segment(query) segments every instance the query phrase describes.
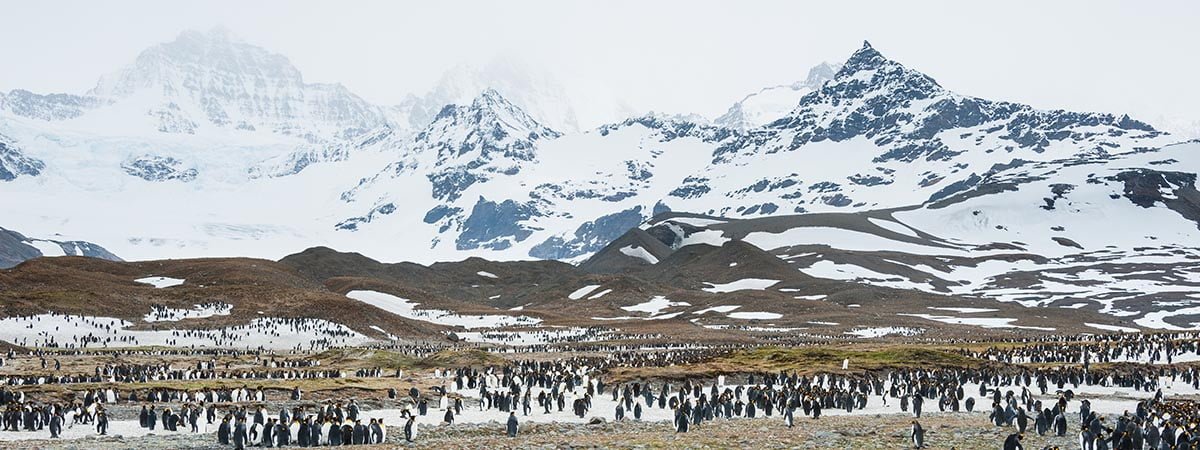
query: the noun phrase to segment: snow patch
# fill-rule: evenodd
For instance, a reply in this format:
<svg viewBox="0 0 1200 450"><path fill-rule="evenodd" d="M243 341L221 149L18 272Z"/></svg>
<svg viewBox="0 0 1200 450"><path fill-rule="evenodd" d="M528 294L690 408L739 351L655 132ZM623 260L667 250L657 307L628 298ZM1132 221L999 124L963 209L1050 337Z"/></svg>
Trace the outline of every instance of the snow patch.
<svg viewBox="0 0 1200 450"><path fill-rule="evenodd" d="M782 314L767 312L734 312L727 315L731 319L756 320L770 320L782 318Z"/></svg>
<svg viewBox="0 0 1200 450"><path fill-rule="evenodd" d="M146 314L143 318L143 322L173 322L187 319L204 318L229 315L233 309L232 305L217 302L197 305L190 309L169 308L155 305L150 313Z"/></svg>
<svg viewBox="0 0 1200 450"><path fill-rule="evenodd" d="M589 294L602 285L588 285L580 288L568 295L569 300L578 300Z"/></svg>
<svg viewBox="0 0 1200 450"><path fill-rule="evenodd" d="M707 292L714 293L725 293L743 290L764 290L780 282L779 280L748 278L722 284L717 284L705 281L710 287L701 289Z"/></svg>
<svg viewBox="0 0 1200 450"><path fill-rule="evenodd" d="M602 291L589 297L588 296L588 300L592 300L601 298L607 294L612 292L612 289L606 289Z"/></svg>
<svg viewBox="0 0 1200 450"><path fill-rule="evenodd" d="M851 335L861 338L875 338L890 335L913 336L924 332L925 329L909 327L873 327L869 328L859 328L845 332L844 334Z"/></svg>
<svg viewBox="0 0 1200 450"><path fill-rule="evenodd" d="M700 315L709 312L728 313L736 309L740 308L740 305L723 305L721 306L716 306L707 308L693 312L693 314Z"/></svg>
<svg viewBox="0 0 1200 450"><path fill-rule="evenodd" d="M433 309L416 309L418 303L393 295L375 291L363 290L347 292L346 297L371 305L393 314L410 319L449 326L459 326L467 329L484 328L492 328L510 326L528 326L540 323L541 319L524 316L490 315L462 315L449 311Z"/></svg>
<svg viewBox="0 0 1200 450"><path fill-rule="evenodd" d="M916 238L919 237L912 229L900 223L893 221L874 218L867 218L871 223L881 227L890 231Z"/></svg>
<svg viewBox="0 0 1200 450"><path fill-rule="evenodd" d="M148 277L135 280L136 282L151 285L157 288L166 288L181 285L186 281L184 279L180 279L158 276L160 277Z"/></svg>
<svg viewBox="0 0 1200 450"><path fill-rule="evenodd" d="M621 307L621 309L632 312L643 312L651 314L653 316L665 309L676 306L691 306L686 302L675 302L670 300L663 296L655 296L650 300L636 305Z"/></svg>
<svg viewBox="0 0 1200 450"><path fill-rule="evenodd" d="M811 295L795 296L794 299L809 300L822 300L828 297L826 296L828 295L821 294L817 295ZM859 305L854 305L855 308Z"/></svg>
<svg viewBox="0 0 1200 450"><path fill-rule="evenodd" d="M938 310L955 312L967 314L976 313L995 312L999 311L998 309L986 308L958 307L928 307L928 309L934 310Z"/></svg>
<svg viewBox="0 0 1200 450"><path fill-rule="evenodd" d="M57 243L50 241L33 239L33 240L26 241L27 244L36 248L43 256L47 257L66 256L62 246Z"/></svg>
<svg viewBox="0 0 1200 450"><path fill-rule="evenodd" d="M626 246L618 250L625 255L643 260L650 264L656 264L659 262L658 258L642 247Z"/></svg>
<svg viewBox="0 0 1200 450"><path fill-rule="evenodd" d="M916 317L949 324L954 324L976 326L984 328L1009 328L1024 329L1044 331L1054 331L1056 328L1023 326L1019 326L1011 324L1018 319L1012 318L1001 318L975 317L967 318L926 314L919 314L899 313L896 315Z"/></svg>

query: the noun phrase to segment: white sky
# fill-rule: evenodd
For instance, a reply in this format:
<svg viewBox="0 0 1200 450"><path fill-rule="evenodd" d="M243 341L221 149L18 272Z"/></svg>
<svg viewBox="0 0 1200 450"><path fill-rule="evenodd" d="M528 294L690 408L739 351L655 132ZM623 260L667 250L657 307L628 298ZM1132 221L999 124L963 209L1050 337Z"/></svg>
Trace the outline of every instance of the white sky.
<svg viewBox="0 0 1200 450"><path fill-rule="evenodd" d="M1024 102L1043 108L1126 112L1152 122L1160 117L1200 121L1200 1L919 1L838 2L704 1L338 1L0 1L4 22L0 29L0 90L23 88L38 92L85 92L101 76L129 62L145 47L172 40L180 31L224 25L245 40L288 56L309 81L339 82L371 101L392 104L408 93L427 91L445 70L456 64L482 65L499 55L515 55L560 77L564 84L601 85L640 109L716 116L745 94L762 87L802 79L810 67L822 61L841 62L866 39L887 56L930 75L953 91L987 98Z"/></svg>

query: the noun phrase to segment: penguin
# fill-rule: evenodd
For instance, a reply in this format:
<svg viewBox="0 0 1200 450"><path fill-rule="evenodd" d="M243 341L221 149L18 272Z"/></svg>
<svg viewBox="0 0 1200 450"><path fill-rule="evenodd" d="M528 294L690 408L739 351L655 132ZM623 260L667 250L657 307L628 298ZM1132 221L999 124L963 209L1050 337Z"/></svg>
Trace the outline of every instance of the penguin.
<svg viewBox="0 0 1200 450"><path fill-rule="evenodd" d="M404 428L405 440L409 442L415 442L417 436L418 430L418 426L416 422L415 416L409 416L408 420Z"/></svg>
<svg viewBox="0 0 1200 450"><path fill-rule="evenodd" d="M510 412L510 415L507 421L506 428L506 433L508 437L513 438L517 437L519 424L515 412Z"/></svg>
<svg viewBox="0 0 1200 450"><path fill-rule="evenodd" d="M921 425L915 419L911 423L912 425L911 430L910 437L912 441L914 449L920 449L925 447L924 440L924 431Z"/></svg>

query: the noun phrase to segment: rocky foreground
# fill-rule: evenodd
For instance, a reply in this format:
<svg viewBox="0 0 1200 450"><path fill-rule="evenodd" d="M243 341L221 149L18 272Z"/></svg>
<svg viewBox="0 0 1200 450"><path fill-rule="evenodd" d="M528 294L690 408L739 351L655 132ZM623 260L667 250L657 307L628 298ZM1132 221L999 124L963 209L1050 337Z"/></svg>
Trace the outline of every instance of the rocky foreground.
<svg viewBox="0 0 1200 450"><path fill-rule="evenodd" d="M823 449L893 449L910 447L909 431L911 416L898 414L881 415L834 416L818 419L798 418L794 429L785 428L781 417L752 419L719 420L706 423L686 434L675 433L668 423L626 421L619 423L608 422L592 425L555 423L523 425L521 435L515 439L504 436L502 424L465 424L422 429L416 443L404 443L400 427L390 427L386 446L356 446L364 449L410 447L417 448L507 449L612 448L786 448ZM947 414L931 413L919 419L926 430L926 443L929 448L985 449L1000 448L1003 439L1016 429L989 426L985 412ZM127 439L117 436L58 442L44 440L23 442L24 447L51 449L200 449L219 448L212 433L198 434L180 432ZM1026 433L1025 448L1071 448L1076 439L1073 435L1058 437Z"/></svg>

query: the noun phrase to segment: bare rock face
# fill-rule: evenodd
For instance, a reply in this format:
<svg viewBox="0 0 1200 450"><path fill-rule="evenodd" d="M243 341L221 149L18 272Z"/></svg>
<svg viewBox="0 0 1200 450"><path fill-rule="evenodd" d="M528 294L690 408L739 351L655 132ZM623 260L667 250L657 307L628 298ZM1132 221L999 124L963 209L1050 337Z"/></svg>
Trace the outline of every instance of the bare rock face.
<svg viewBox="0 0 1200 450"><path fill-rule="evenodd" d="M11 181L21 176L38 176L45 167L45 164L40 160L25 155L12 139L0 133L0 182L7 181Z"/></svg>
<svg viewBox="0 0 1200 450"><path fill-rule="evenodd" d="M185 163L175 158L152 155L143 155L129 160L121 166L127 174L149 181L158 182L175 180L185 182L194 180L198 174L197 169L186 167Z"/></svg>

